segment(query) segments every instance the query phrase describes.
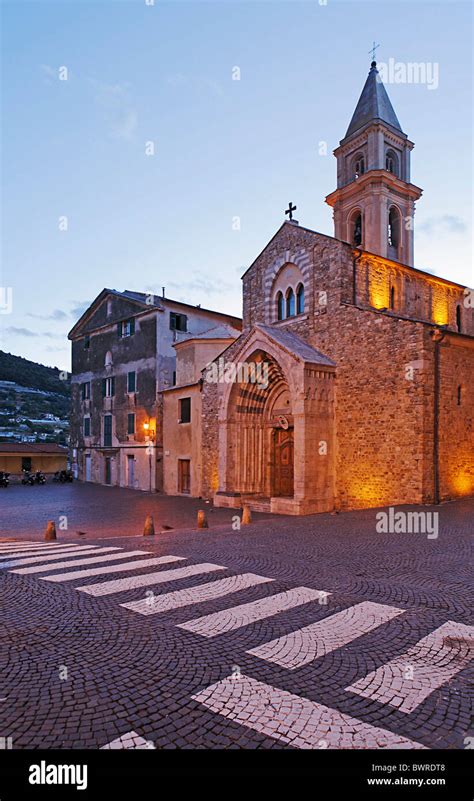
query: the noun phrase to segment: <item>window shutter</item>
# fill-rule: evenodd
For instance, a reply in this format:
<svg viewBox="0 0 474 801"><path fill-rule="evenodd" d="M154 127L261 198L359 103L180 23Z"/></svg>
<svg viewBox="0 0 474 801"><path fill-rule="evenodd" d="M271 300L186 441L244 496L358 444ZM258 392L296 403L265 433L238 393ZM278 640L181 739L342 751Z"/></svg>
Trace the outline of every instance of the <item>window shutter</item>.
<svg viewBox="0 0 474 801"><path fill-rule="evenodd" d="M130 335L133 335L135 332L135 320L133 317L130 321Z"/></svg>
<svg viewBox="0 0 474 801"><path fill-rule="evenodd" d="M114 396L115 394L115 377L112 377L111 380L111 396Z"/></svg>
<svg viewBox="0 0 474 801"><path fill-rule="evenodd" d="M117 327L117 333L119 338L123 337L122 336L123 323L122 322L118 322Z"/></svg>
<svg viewBox="0 0 474 801"><path fill-rule="evenodd" d="M106 395L106 379L102 379L102 397L105 397Z"/></svg>

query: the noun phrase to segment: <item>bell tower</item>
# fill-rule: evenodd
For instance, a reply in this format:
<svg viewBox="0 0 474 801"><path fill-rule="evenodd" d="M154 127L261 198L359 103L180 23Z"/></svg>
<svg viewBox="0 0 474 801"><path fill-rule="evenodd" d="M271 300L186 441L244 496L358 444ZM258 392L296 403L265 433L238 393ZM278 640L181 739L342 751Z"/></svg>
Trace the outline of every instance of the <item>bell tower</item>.
<svg viewBox="0 0 474 801"><path fill-rule="evenodd" d="M337 189L326 197L326 201L333 209L335 237L375 254L412 266L414 261L414 222L415 203L421 196L422 190L410 182L410 154L414 145L403 132L378 71L376 62L372 61L368 76L345 136L334 153L337 160Z"/></svg>

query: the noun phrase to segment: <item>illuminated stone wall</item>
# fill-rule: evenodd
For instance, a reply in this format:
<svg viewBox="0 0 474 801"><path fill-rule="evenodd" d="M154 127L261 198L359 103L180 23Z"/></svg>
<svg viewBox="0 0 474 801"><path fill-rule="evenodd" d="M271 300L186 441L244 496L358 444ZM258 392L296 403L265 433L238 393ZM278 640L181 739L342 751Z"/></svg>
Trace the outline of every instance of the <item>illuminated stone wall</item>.
<svg viewBox="0 0 474 801"><path fill-rule="evenodd" d="M474 495L474 341L451 341L445 342L440 345L440 413L439 418L440 440L440 494L441 500L462 496Z"/></svg>
<svg viewBox="0 0 474 801"><path fill-rule="evenodd" d="M457 330L456 306L460 307L462 332L474 335L474 321L472 312L473 298L470 303L462 287L406 267L395 262L368 254L364 254L358 261L357 274L357 300L360 305L373 307L379 310L386 309L413 318ZM391 310L391 291L393 287L394 306Z"/></svg>

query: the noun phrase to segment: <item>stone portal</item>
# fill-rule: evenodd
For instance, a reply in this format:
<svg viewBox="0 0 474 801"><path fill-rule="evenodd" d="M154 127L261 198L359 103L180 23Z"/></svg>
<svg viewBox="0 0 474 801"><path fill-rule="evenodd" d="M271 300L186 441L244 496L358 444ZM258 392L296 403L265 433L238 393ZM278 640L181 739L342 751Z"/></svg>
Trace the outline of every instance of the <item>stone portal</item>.
<svg viewBox="0 0 474 801"><path fill-rule="evenodd" d="M300 514L332 510L334 506L334 396L335 364L295 335L264 326L256 326L240 349L232 355L237 380L219 385L219 488L214 500L216 506L240 507L245 503L255 510Z"/></svg>

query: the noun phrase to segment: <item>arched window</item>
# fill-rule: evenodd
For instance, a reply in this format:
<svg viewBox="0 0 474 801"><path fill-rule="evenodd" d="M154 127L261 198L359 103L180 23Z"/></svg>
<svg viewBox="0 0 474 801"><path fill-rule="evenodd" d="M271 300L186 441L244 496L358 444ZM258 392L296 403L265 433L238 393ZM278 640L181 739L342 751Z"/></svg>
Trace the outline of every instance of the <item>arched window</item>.
<svg viewBox="0 0 474 801"><path fill-rule="evenodd" d="M113 359L111 351L107 351L105 358L105 367L107 367L112 366L113 362Z"/></svg>
<svg viewBox="0 0 474 801"><path fill-rule="evenodd" d="M396 294L394 286L391 286L390 291L390 309L393 310L395 309Z"/></svg>
<svg viewBox="0 0 474 801"><path fill-rule="evenodd" d="M277 319L280 320L284 319L285 306L284 299L282 292L278 292L276 301L277 305Z"/></svg>
<svg viewBox="0 0 474 801"><path fill-rule="evenodd" d="M457 330L460 334L462 331L462 327L461 310L461 306L457 304L456 309L456 324Z"/></svg>
<svg viewBox="0 0 474 801"><path fill-rule="evenodd" d="M460 406L462 401L462 387L460 384L457 389L457 405Z"/></svg>
<svg viewBox="0 0 474 801"><path fill-rule="evenodd" d="M353 172L354 178L357 178L364 174L365 170L365 161L364 156L361 152L354 157L353 162Z"/></svg>
<svg viewBox="0 0 474 801"><path fill-rule="evenodd" d="M362 244L362 216L360 212L358 212L351 218L351 241L353 245L357 247Z"/></svg>
<svg viewBox="0 0 474 801"><path fill-rule="evenodd" d="M389 211L388 231L387 234L389 247L398 248L400 240L400 216L397 209L395 207L391 207Z"/></svg>
<svg viewBox="0 0 474 801"><path fill-rule="evenodd" d="M286 298L286 317L290 317L295 315L295 298L293 290L291 288L287 291Z"/></svg>
<svg viewBox="0 0 474 801"><path fill-rule="evenodd" d="M297 297L296 308L297 314L300 314L304 312L304 288L303 284L300 284L297 290Z"/></svg>
<svg viewBox="0 0 474 801"><path fill-rule="evenodd" d="M386 154L386 161L385 168L388 172L392 173L398 177L398 162L397 157L393 150L388 150Z"/></svg>

